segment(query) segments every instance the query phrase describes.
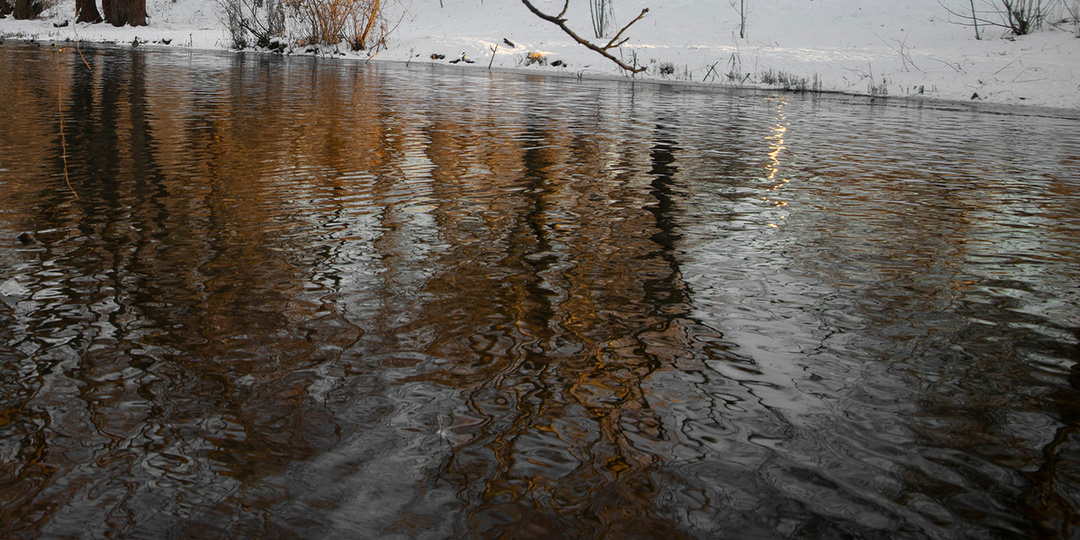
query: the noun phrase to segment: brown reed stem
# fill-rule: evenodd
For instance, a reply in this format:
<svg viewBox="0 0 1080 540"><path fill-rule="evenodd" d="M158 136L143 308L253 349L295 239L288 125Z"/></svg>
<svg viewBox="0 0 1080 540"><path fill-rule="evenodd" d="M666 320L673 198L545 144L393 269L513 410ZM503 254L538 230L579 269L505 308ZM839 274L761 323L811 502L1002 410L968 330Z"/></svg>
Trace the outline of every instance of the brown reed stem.
<svg viewBox="0 0 1080 540"><path fill-rule="evenodd" d="M66 146L66 138L64 121L63 102L63 89L62 82L59 76L59 53L64 49L58 48L56 52L57 77L58 93L58 110L62 151L61 156L63 163L63 174L66 185L76 200L80 200L70 181L68 168L68 164ZM90 67L78 47L77 29L76 32L76 48L84 64L89 71Z"/></svg>

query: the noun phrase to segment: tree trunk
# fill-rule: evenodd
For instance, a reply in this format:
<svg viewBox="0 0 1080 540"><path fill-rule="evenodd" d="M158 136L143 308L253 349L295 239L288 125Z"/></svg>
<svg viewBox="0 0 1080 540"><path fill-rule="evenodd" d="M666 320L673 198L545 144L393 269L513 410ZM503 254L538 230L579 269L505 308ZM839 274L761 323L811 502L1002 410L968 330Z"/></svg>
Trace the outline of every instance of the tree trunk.
<svg viewBox="0 0 1080 540"><path fill-rule="evenodd" d="M145 0L102 0L102 6L105 20L117 27L127 24L134 26L147 26L146 15Z"/></svg>
<svg viewBox="0 0 1080 540"><path fill-rule="evenodd" d="M16 0L13 12L14 19L31 19L35 18L40 14L44 7L43 3L36 0Z"/></svg>
<svg viewBox="0 0 1080 540"><path fill-rule="evenodd" d="M101 22L103 20L101 15L96 6L95 0L76 0L76 22L95 23Z"/></svg>

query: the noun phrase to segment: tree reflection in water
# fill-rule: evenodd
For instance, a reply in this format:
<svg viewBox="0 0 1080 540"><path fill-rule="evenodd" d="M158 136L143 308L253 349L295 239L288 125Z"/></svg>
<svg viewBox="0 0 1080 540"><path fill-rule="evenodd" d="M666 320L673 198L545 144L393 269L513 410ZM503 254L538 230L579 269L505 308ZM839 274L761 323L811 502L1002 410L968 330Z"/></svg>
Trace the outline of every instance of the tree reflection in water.
<svg viewBox="0 0 1080 540"><path fill-rule="evenodd" d="M0 50L0 68L19 81L0 111L14 128L0 133L0 234L36 230L40 245L0 247L0 284L15 280L0 309L0 531L6 534L184 537L499 537L740 537L1068 533L1076 522L1069 459L1075 452L1075 364L1076 291L1077 228L1064 209L1077 200L1075 145L1049 145L1041 132L1023 138L1041 149L1002 160L949 138L958 119L984 134L1005 133L1017 118L846 104L825 100L715 94L684 87L602 83L268 57L96 49L86 59L17 47ZM59 126L53 122L57 87L64 91L69 170L77 200L63 186Z"/></svg>

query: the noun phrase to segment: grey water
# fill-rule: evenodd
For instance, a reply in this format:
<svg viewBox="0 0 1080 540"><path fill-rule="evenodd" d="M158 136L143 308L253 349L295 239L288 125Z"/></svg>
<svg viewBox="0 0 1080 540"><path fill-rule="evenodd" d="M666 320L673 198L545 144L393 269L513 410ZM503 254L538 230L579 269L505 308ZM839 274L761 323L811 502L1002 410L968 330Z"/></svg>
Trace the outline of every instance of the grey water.
<svg viewBox="0 0 1080 540"><path fill-rule="evenodd" d="M1080 531L1080 123L1074 115L892 100L753 92L626 80L596 81L441 67L124 47L37 47L9 42L0 50L0 536L16 538L910 538L1075 537Z"/></svg>

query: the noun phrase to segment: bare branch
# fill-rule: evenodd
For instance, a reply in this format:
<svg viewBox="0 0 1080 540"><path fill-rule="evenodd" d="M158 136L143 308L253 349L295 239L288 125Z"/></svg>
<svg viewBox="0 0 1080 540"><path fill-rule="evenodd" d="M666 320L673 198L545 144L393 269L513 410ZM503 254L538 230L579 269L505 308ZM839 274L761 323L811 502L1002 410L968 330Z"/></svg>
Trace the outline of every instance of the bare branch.
<svg viewBox="0 0 1080 540"><path fill-rule="evenodd" d="M609 49L616 48L626 42L628 37L616 42L621 35L632 25L643 18L649 12L648 8L644 8L636 18L626 25L610 40L606 46L599 46L580 37L566 25L566 21L563 17L568 9L569 0L565 1L562 11L556 16L543 13L528 0L522 0L523 4L535 15L558 26L568 35L580 44L602 55L617 64L620 68L633 73L639 73L646 70L645 66L637 67L628 65L608 52Z"/></svg>
<svg viewBox="0 0 1080 540"><path fill-rule="evenodd" d="M617 44L615 43L624 32L631 26L643 18L648 12L648 8L645 8L636 18L622 28L609 42L605 49L617 47L626 42L628 38L618 42Z"/></svg>

